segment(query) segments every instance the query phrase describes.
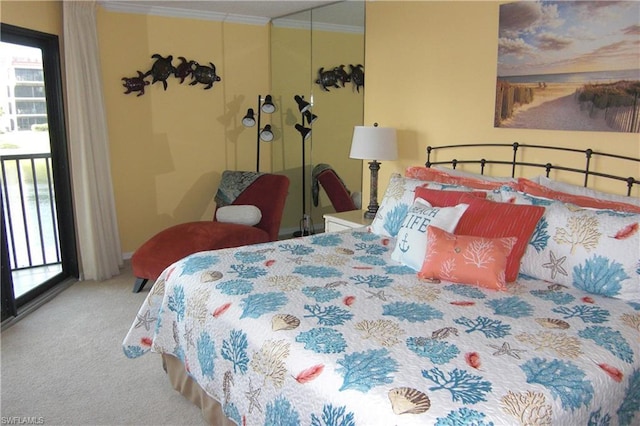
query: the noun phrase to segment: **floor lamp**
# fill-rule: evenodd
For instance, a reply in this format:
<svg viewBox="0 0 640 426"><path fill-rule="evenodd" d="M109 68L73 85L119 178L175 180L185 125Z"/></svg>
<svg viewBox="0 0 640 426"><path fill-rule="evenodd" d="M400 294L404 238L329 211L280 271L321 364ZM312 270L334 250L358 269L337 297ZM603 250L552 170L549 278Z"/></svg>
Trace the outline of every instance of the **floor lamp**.
<svg viewBox="0 0 640 426"><path fill-rule="evenodd" d="M310 137L312 129L309 127L305 127L305 122L309 126L319 118L310 112L311 104L305 101L303 97L297 95L293 99L298 103L298 108L302 116L302 124L296 123L294 127L300 133L302 141L302 159L301 163L302 175L302 218L300 222L300 230L293 234L294 237L298 237L310 235L313 233L313 227L311 218L306 211L306 184L305 161L306 156L305 154L306 140Z"/></svg>
<svg viewBox="0 0 640 426"><path fill-rule="evenodd" d="M377 200L378 178L378 172L380 168L380 163L376 160L395 160L397 157L397 151L396 130L393 128L378 127L376 122L373 127L361 126L355 126L353 136L350 154L350 158L357 159L370 160L369 167L371 175L370 184L370 202L367 210L364 214L364 218L373 219L375 216L379 207Z"/></svg>
<svg viewBox="0 0 640 426"><path fill-rule="evenodd" d="M258 94L257 109L257 125L256 148L256 172L259 172L260 164L260 141L271 142L274 138L270 123L263 128L261 128L261 118L262 112L269 114L273 113L277 109L273 103L271 95L267 95L263 98ZM253 127L256 123L255 113L253 108L249 108L246 115L243 117L242 122L243 126L248 127Z"/></svg>

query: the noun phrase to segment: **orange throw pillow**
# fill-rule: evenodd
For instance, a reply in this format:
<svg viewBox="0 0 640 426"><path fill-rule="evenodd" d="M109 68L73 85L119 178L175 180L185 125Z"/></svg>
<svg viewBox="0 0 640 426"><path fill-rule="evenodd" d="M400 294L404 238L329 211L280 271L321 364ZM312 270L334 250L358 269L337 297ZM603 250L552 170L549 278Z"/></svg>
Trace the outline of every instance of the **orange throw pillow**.
<svg viewBox="0 0 640 426"><path fill-rule="evenodd" d="M500 203L482 199L472 195L462 195L460 202L470 205L461 218L454 232L460 235L469 235L490 238L517 237L517 241L507 260L506 275L506 282L512 282L517 279L520 266L520 262L538 222L545 211L544 207L531 205L517 205L505 203Z"/></svg>
<svg viewBox="0 0 640 426"><path fill-rule="evenodd" d="M607 209L626 212L640 213L640 207L630 204L620 202L598 199L580 195L576 195L558 191L551 189L525 178L518 178L518 190L530 195L556 200L576 205L582 207L601 209Z"/></svg>
<svg viewBox="0 0 640 426"><path fill-rule="evenodd" d="M405 171L405 177L427 181L465 186L470 188L487 190L496 189L506 185L506 186L515 187L516 183L486 180L480 178L453 175L437 169L420 166L410 166Z"/></svg>
<svg viewBox="0 0 640 426"><path fill-rule="evenodd" d="M502 238L487 238L452 234L434 226L427 226L427 250L422 267L417 276L424 279L442 279L447 281L465 284L474 284L481 287L496 290L506 290L505 272L507 264L507 258L518 239L514 237Z"/></svg>
<svg viewBox="0 0 640 426"><path fill-rule="evenodd" d="M448 207L458 205L462 196L470 194L479 198L485 199L488 193L480 191L467 192L469 191L442 190L438 190L421 187L416 187L415 192L415 198L421 198L429 202L433 207Z"/></svg>

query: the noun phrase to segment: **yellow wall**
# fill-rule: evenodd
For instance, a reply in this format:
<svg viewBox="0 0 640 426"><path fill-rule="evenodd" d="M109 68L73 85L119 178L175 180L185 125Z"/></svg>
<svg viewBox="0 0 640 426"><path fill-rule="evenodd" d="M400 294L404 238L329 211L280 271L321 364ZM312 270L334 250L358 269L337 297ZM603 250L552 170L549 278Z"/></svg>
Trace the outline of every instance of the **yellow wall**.
<svg viewBox="0 0 640 426"><path fill-rule="evenodd" d="M211 219L215 205L213 199L223 170L255 170L255 133L245 131L240 122L247 108L253 106L255 94L266 93L269 86L269 75L267 71L269 66L269 27L200 20L117 13L99 8L98 28L109 136L113 179L121 241L125 253L133 251L148 238L163 229L178 223ZM191 85L170 76L166 92L159 81L146 87L145 95L138 97L133 93L125 95L121 78L136 76L138 70L145 72L152 68L152 54L173 55L174 66L179 63L178 56L195 60L204 65L214 64L222 80L206 91L203 84ZM261 171L269 171L270 158L268 147L262 147Z"/></svg>
<svg viewBox="0 0 640 426"><path fill-rule="evenodd" d="M227 168L253 170L255 166L255 131L242 128L240 121L247 108L255 106L257 95L269 93L269 76L270 27L108 12L98 8L98 27L116 203L123 251L132 252L152 234L175 223L210 218L213 210L213 196L222 171ZM485 142L512 142L589 148L636 157L640 156L638 134L502 129L493 128L499 2L477 1L408 2L374 1L366 4L366 56L365 125L377 122L398 128L399 158L397 162L383 162L380 174L379 200L391 172L402 172L407 166L425 163L427 145ZM223 80L206 92L201 86L178 85L178 80L170 79L167 92L157 83L148 87L145 96L124 95L121 78L150 68L153 53L172 54L215 64ZM0 5L2 22L60 35L62 45L62 7L59 1L3 1ZM261 171L268 171L272 162L269 144L262 144ZM638 176L637 168L601 163L618 173ZM369 171L365 163L363 169L363 205L368 203ZM606 188L597 180L597 188L623 192L619 187ZM640 196L640 187L633 193Z"/></svg>
<svg viewBox="0 0 640 426"><path fill-rule="evenodd" d="M366 3L366 65L365 124L371 125L375 120L398 129L399 160L395 162L383 162L380 171L379 201L384 193L391 172L403 172L408 165L422 165L426 160L426 146L433 145L490 142L514 142L555 146L586 148L635 157L640 156L640 142L638 134L607 132L583 132L493 128L497 55L497 34L500 2L480 1L371 1ZM617 162L602 162L594 167L606 167L613 173L637 177L640 173L637 166L627 165L625 169ZM623 193L626 188L624 183L614 186L595 179L596 188ZM363 172L364 200L368 200L369 171L365 168ZM478 158L491 156L490 152L486 150L478 154ZM564 160L560 155L552 154L559 164ZM633 195L640 196L640 188L636 187ZM547 162L551 160L548 156L537 160ZM537 175L540 171L531 171L528 175ZM583 166L584 161L580 160L578 166Z"/></svg>
<svg viewBox="0 0 640 426"><path fill-rule="evenodd" d="M36 30L47 33L58 35L61 42L63 33L62 18L62 1L0 1L0 19L5 23L25 28ZM61 55L63 54L61 47Z"/></svg>

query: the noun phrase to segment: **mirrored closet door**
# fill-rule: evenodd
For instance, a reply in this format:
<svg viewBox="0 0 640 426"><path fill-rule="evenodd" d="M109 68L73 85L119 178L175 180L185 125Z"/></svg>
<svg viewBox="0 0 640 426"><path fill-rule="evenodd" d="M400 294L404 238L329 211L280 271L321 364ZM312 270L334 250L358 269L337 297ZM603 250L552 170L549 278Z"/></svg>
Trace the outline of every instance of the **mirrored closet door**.
<svg viewBox="0 0 640 426"><path fill-rule="evenodd" d="M347 1L333 4L280 18L274 20L271 34L272 92L281 109L272 118L272 124L282 132L272 146L273 172L285 174L292 180L282 227L303 232L307 226L318 231L323 227L323 214L335 211L324 191L320 188L314 201L313 169L317 166L332 168L344 182L350 191L361 192L362 161L349 159L350 145L354 126L363 124L364 87L347 80L353 67L364 73L364 1ZM310 108L304 114L300 112L301 100L303 105L309 102Z"/></svg>

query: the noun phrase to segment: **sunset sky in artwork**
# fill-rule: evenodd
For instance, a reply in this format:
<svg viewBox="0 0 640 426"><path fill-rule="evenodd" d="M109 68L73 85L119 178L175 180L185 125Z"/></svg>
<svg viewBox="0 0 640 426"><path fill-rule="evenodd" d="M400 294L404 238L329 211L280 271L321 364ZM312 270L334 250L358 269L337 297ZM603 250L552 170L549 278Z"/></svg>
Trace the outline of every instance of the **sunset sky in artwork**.
<svg viewBox="0 0 640 426"><path fill-rule="evenodd" d="M498 56L498 76L509 76L623 70L640 68L640 1L522 1L500 5L500 14Z"/></svg>

